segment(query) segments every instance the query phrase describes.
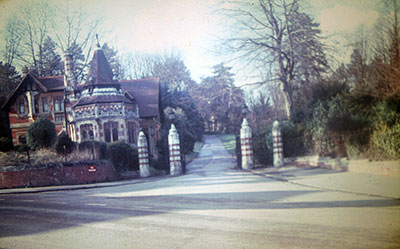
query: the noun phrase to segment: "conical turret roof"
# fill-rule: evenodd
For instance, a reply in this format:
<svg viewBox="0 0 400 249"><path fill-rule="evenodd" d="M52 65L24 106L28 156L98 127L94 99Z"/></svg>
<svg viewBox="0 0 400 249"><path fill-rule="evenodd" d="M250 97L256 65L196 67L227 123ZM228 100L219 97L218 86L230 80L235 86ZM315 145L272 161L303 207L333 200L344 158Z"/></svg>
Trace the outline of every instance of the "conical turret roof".
<svg viewBox="0 0 400 249"><path fill-rule="evenodd" d="M120 87L119 83L115 80L113 80L113 73L109 63L108 62L102 49L98 48L94 53L90 66L86 81L84 85L84 87L95 86L113 86L119 88L121 88Z"/></svg>

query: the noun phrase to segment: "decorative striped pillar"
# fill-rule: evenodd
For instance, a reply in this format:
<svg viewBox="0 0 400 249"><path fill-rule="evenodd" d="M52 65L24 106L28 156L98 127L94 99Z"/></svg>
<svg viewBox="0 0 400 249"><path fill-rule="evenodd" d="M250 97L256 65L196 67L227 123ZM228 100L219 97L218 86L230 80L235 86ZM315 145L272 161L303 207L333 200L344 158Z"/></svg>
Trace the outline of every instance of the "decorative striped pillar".
<svg viewBox="0 0 400 249"><path fill-rule="evenodd" d="M174 124L172 124L170 129L169 132L168 138L169 150L170 170L170 174L174 176L183 174L182 173L182 169L180 152L179 135L176 128Z"/></svg>
<svg viewBox="0 0 400 249"><path fill-rule="evenodd" d="M272 130L273 142L273 163L274 167L280 167L284 165L284 161L283 148L281 132L280 130L279 123L278 121L274 121Z"/></svg>
<svg viewBox="0 0 400 249"><path fill-rule="evenodd" d="M150 176L149 161L148 149L147 144L147 140L145 134L144 135L143 131L140 131L138 141L138 153L139 161L140 177L146 177Z"/></svg>
<svg viewBox="0 0 400 249"><path fill-rule="evenodd" d="M250 127L246 118L243 121L240 132L241 149L242 155L242 168L245 169L252 169L254 166L253 159L252 138L252 132Z"/></svg>

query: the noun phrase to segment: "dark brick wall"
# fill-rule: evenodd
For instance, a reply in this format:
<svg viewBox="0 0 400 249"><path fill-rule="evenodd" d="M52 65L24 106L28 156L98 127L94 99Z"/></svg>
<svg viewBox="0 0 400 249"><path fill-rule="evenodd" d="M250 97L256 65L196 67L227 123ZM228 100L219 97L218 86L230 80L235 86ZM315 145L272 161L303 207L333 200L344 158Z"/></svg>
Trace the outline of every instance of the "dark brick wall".
<svg viewBox="0 0 400 249"><path fill-rule="evenodd" d="M35 169L16 171L10 171L0 172L0 188L29 187L60 185L81 184L101 182L112 181L117 179L117 175L111 164L102 164L98 165L94 164L81 166L58 166L49 168ZM96 172L89 172L89 166L96 166Z"/></svg>

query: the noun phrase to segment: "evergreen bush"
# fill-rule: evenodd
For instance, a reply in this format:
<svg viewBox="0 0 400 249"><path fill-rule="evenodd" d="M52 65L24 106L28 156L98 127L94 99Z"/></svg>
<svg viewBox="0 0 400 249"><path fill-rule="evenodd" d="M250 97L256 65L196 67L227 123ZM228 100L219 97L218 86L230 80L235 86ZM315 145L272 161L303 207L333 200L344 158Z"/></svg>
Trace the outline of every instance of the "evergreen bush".
<svg viewBox="0 0 400 249"><path fill-rule="evenodd" d="M75 148L75 144L74 143L66 133L64 133L59 136L58 135L57 141L55 145L56 152L64 156L65 160L67 155L72 153Z"/></svg>
<svg viewBox="0 0 400 249"><path fill-rule="evenodd" d="M1 137L0 140L0 151L5 152L7 152L13 149L13 147L14 147L12 142L11 139L10 139L6 137Z"/></svg>
<svg viewBox="0 0 400 249"><path fill-rule="evenodd" d="M105 142L93 140L88 140L80 143L79 142L78 148L80 152L86 152L92 154L92 159L102 160L108 158L107 148L107 144Z"/></svg>
<svg viewBox="0 0 400 249"><path fill-rule="evenodd" d="M254 130L252 135L253 147L253 151L255 163L257 165L267 166L268 165L272 165L273 161L272 140L272 126L268 126L270 127L263 127L255 131Z"/></svg>
<svg viewBox="0 0 400 249"><path fill-rule="evenodd" d="M30 125L28 129L28 143L30 147L35 148L48 148L52 146L56 140L57 138L56 129L54 123L53 123L49 120L45 118L40 118Z"/></svg>
<svg viewBox="0 0 400 249"><path fill-rule="evenodd" d="M120 172L128 170L139 170L138 153L137 149L132 148L130 145L124 142L115 142L107 144L107 149L110 156L110 159L117 171Z"/></svg>
<svg viewBox="0 0 400 249"><path fill-rule="evenodd" d="M305 145L306 143L304 129L299 122L297 125L287 121L281 123L281 132L282 136L283 146L284 157L291 157L302 156L308 153Z"/></svg>
<svg viewBox="0 0 400 249"><path fill-rule="evenodd" d="M392 159L396 159L400 158L400 122L390 127L385 123L383 122L379 122L381 123L377 124L376 128L372 134L371 138L374 145L379 148L381 149L388 154L391 158Z"/></svg>

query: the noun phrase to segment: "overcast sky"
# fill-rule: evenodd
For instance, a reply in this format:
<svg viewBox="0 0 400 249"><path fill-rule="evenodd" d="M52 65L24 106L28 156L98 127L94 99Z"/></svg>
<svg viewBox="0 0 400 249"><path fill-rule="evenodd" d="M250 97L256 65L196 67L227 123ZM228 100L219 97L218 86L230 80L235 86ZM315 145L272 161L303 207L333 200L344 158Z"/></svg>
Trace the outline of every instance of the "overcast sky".
<svg viewBox="0 0 400 249"><path fill-rule="evenodd" d="M173 48L180 51L187 66L191 72L194 79L198 80L202 77L210 75L212 66L221 62L221 58L210 53L209 48L213 48L215 36L221 33L223 26L219 17L214 12L217 7L218 0L117 0L113 1L107 0L86 0L88 10L96 15L104 16L104 22L108 28L113 30L112 36L108 38L120 51L129 50L135 52L153 52L157 53L167 51ZM352 33L361 25L372 26L378 17L378 13L375 9L378 0L309 0L309 11L320 24L325 36L331 41L342 42L342 36L344 32ZM8 15L12 14L24 0L0 0L0 24L3 24ZM79 0L71 0L72 3Z"/></svg>

